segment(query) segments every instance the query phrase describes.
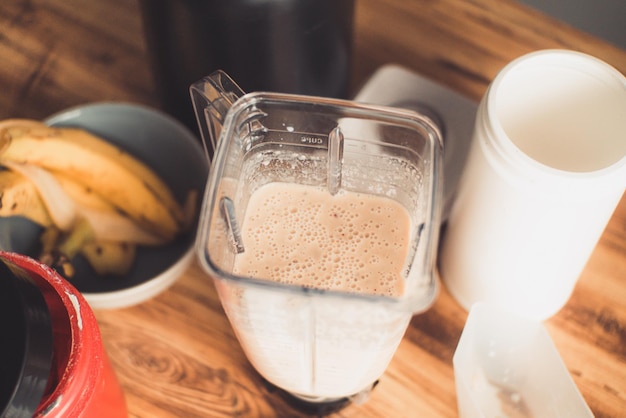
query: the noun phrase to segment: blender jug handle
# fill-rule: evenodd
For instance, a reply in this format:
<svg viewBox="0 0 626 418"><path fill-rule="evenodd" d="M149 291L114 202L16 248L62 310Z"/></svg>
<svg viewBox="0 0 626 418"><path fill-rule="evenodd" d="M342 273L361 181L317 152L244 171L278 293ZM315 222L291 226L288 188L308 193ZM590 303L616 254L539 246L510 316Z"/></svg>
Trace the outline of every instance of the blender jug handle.
<svg viewBox="0 0 626 418"><path fill-rule="evenodd" d="M234 102L245 94L235 81L222 70L218 70L211 74L194 83L190 87L190 93L207 160L211 162L214 153L220 136L224 120L230 108Z"/></svg>

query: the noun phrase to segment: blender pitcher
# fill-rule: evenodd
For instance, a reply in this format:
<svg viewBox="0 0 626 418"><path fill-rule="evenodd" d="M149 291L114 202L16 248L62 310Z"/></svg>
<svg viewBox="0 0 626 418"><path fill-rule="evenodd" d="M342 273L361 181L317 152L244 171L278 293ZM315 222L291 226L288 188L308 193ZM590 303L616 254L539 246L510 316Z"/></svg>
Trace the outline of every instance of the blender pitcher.
<svg viewBox="0 0 626 418"><path fill-rule="evenodd" d="M324 98L260 92L246 94L222 71L194 83L190 90L207 155L213 159L202 208L197 247L201 265L214 280L223 308L249 361L268 382L308 402L329 402L359 394L363 400L386 369L413 315L429 308L437 294L437 282L433 274L439 227L442 139L436 124L416 112ZM367 212L358 208L377 198L402 208L408 220L405 227L398 228L395 215L381 218L375 226L365 218L379 207L377 202ZM363 238L395 231L406 236L406 247L396 247L395 239L353 248L344 240L346 233ZM328 222L304 226L309 219L319 217L318 205L352 196L350 203L329 203ZM288 260L294 264L284 268L295 277L268 278L275 268L272 260ZM387 280L398 280L395 293L380 293L377 284ZM302 192L302 200L291 201L289 207L271 207L271 201L295 199ZM401 257L396 278L385 257ZM238 267L238 260L245 255L253 257L244 273ZM264 189L267 200L265 206L253 202ZM332 236L331 241L314 241L326 232ZM295 222L289 216L300 213ZM271 212L279 218L264 217Z"/></svg>

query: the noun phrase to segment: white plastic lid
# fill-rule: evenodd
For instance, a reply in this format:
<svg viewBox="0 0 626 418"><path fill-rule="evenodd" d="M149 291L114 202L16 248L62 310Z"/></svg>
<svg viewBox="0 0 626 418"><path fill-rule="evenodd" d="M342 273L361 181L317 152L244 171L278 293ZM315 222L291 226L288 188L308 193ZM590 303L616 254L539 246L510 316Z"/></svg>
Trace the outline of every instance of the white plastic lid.
<svg viewBox="0 0 626 418"><path fill-rule="evenodd" d="M472 306L453 359L459 414L460 418L501 417L594 417L592 413L575 384L543 324L538 321L522 318L485 304L479 303Z"/></svg>

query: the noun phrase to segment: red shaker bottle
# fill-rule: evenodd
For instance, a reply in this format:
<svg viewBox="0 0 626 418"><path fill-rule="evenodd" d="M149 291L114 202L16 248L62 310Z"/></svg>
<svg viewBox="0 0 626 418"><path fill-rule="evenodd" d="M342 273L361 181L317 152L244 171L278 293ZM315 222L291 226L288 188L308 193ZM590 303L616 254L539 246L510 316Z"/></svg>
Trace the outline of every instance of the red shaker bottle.
<svg viewBox="0 0 626 418"><path fill-rule="evenodd" d="M0 368L6 377L1 384L8 398L0 396L0 415L9 417L86 418L105 417L109 418L126 417L127 411L124 396L103 346L98 325L93 312L84 298L75 288L52 269L26 256L0 251L0 285L16 295L10 301L6 293L0 324L3 340L15 342L4 346L18 345L17 349L3 351ZM15 309L14 313L6 313L5 309Z"/></svg>

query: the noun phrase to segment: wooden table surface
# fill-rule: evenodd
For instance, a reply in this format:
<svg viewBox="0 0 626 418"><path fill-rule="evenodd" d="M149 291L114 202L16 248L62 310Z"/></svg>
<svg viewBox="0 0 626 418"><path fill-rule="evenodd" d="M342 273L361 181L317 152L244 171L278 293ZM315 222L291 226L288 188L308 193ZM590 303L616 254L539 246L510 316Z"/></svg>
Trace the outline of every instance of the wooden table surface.
<svg viewBox="0 0 626 418"><path fill-rule="evenodd" d="M130 417L241 417L304 416L289 407L276 391L266 386L247 361L230 328L210 280L194 265L168 290L148 302L129 308L96 312L107 350L126 394ZM158 106L148 65L136 0L1 0L0 5L0 119L12 117L42 118L71 106L102 100L128 101ZM592 54L626 73L626 52L508 0L357 0L352 87L354 93L381 64L397 63L429 77L469 97L479 101L492 77L509 61L525 53L543 48L568 48ZM545 324L579 389L597 417L626 416L626 197L620 204L583 273L569 303ZM340 417L457 417L452 357L467 315L444 289L432 309L414 318L392 362L366 404L348 406L333 416Z"/></svg>

